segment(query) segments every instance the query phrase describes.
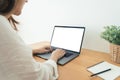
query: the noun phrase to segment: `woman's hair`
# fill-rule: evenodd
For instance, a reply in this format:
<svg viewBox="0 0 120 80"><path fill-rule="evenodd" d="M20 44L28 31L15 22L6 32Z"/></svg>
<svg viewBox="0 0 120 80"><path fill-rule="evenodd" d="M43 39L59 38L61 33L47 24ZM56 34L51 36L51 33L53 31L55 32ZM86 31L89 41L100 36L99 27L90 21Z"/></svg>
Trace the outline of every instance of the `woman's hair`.
<svg viewBox="0 0 120 80"><path fill-rule="evenodd" d="M0 0L0 14L4 15L10 12L14 7L16 0ZM19 22L15 20L11 15L8 19L11 24L13 24L15 30L17 31L18 30L16 26L16 24L19 24Z"/></svg>

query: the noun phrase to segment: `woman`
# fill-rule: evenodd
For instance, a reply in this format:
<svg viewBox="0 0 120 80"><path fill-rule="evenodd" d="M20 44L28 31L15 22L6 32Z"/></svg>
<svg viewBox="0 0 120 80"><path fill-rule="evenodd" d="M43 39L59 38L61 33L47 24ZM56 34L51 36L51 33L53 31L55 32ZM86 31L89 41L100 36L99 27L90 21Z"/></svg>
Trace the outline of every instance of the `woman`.
<svg viewBox="0 0 120 80"><path fill-rule="evenodd" d="M58 77L57 67L56 63L58 59L62 57L65 53L65 51L60 49L55 50L51 55L50 59L47 61L43 63L36 62L33 57L32 54L36 53L40 52L38 53L46 52L50 50L50 46L49 43L40 43L34 44L33 43L32 48L27 46L17 34L16 32L17 30L16 24L18 24L18 22L13 19L12 15L20 15L24 4L29 1L25 0L0 0L0 80L56 80Z"/></svg>

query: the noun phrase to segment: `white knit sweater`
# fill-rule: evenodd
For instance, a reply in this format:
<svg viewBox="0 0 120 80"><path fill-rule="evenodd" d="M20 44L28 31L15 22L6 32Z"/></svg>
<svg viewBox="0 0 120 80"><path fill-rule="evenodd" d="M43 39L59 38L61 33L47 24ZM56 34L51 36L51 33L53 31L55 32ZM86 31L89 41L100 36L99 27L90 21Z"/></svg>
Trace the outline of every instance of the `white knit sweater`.
<svg viewBox="0 0 120 80"><path fill-rule="evenodd" d="M11 26L9 22L5 17L0 15L0 80L56 80L58 76L57 67L56 63L52 60L49 60L43 63L36 62L33 57L32 54L32 49L26 45L16 32Z"/></svg>

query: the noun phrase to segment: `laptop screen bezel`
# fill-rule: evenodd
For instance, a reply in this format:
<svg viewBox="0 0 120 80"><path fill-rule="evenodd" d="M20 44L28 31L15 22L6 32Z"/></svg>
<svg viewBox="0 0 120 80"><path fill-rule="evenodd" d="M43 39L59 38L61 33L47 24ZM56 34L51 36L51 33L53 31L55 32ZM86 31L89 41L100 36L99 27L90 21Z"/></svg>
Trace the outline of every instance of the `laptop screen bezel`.
<svg viewBox="0 0 120 80"><path fill-rule="evenodd" d="M55 29L55 27L66 28L79 28L83 29L83 33L81 42L79 50L79 52L75 51L62 48L61 49L68 51L74 52L75 53L80 54L82 47L83 40L85 32L85 27L73 26L56 26L58 25L54 26L54 27L51 38L50 43L51 48L54 49L56 49L60 47L56 47L51 45L54 33Z"/></svg>

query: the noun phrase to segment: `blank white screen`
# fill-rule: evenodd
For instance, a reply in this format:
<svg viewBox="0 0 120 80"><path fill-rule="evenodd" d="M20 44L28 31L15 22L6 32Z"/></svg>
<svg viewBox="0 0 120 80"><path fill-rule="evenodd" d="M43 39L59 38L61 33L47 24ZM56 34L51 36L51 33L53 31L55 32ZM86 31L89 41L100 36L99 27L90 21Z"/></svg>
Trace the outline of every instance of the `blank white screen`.
<svg viewBox="0 0 120 80"><path fill-rule="evenodd" d="M65 49L74 51L79 52L82 41L83 36L84 28L73 28L59 27L55 27L52 39L51 43L51 47L52 46Z"/></svg>

